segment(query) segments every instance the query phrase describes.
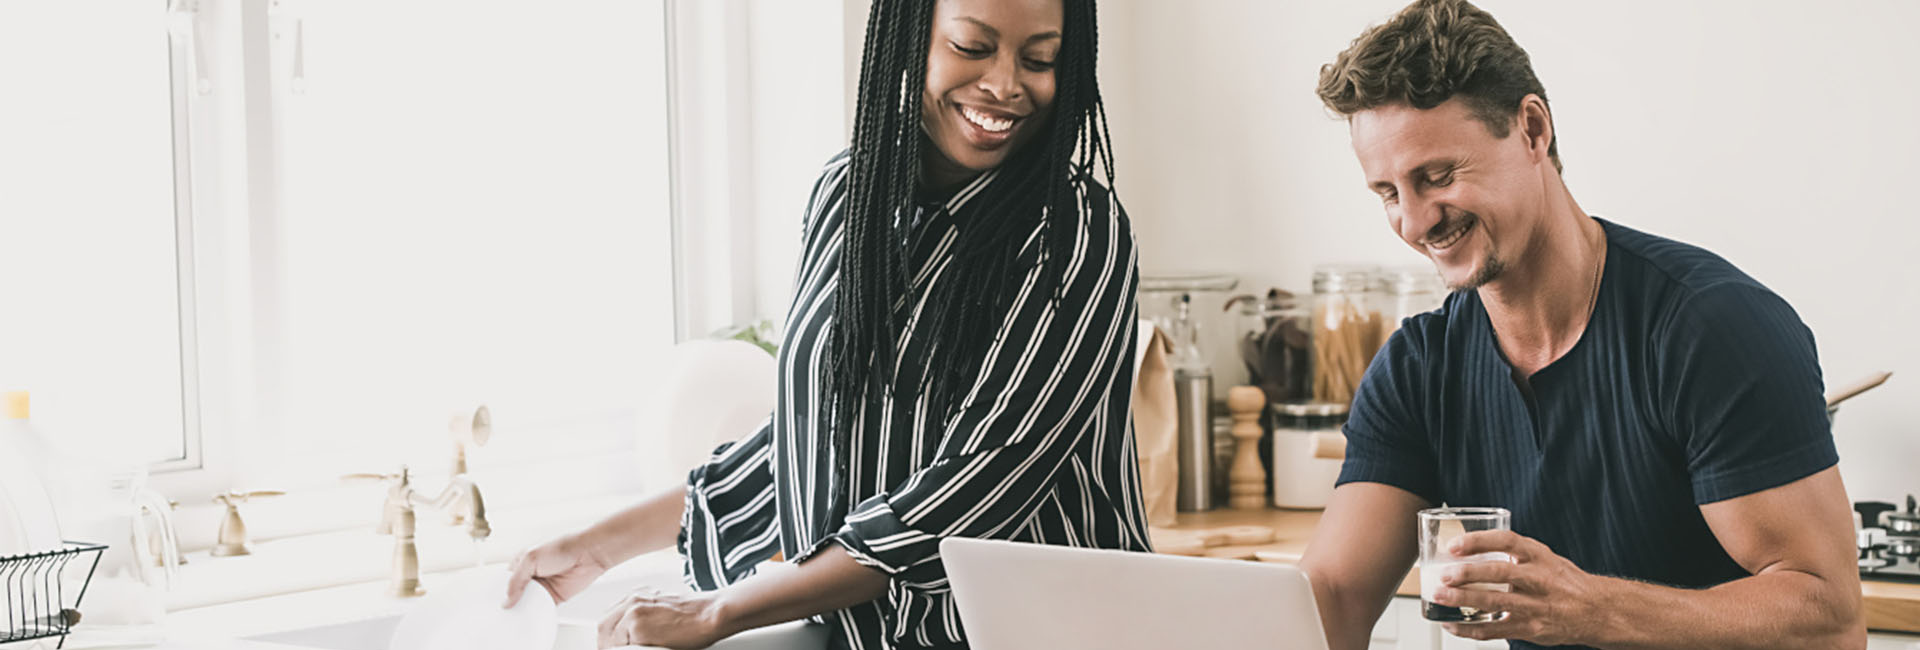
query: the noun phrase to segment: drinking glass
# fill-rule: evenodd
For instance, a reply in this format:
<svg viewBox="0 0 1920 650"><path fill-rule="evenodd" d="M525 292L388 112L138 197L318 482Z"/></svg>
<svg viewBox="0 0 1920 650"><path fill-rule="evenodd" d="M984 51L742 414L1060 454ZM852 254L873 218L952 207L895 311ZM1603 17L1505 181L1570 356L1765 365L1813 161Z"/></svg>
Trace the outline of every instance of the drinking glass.
<svg viewBox="0 0 1920 650"><path fill-rule="evenodd" d="M1512 557L1504 553L1485 553L1463 558L1454 556L1447 550L1453 540L1467 533L1488 530L1511 530L1511 514L1507 509L1484 507L1446 507L1422 510L1418 514L1422 613L1426 619L1440 622L1481 623L1505 619L1506 612L1489 612L1470 607L1455 607L1433 603L1433 595L1441 585L1441 576L1451 565L1490 562L1512 562ZM1477 583L1464 585L1463 589L1510 592L1510 585L1502 583Z"/></svg>

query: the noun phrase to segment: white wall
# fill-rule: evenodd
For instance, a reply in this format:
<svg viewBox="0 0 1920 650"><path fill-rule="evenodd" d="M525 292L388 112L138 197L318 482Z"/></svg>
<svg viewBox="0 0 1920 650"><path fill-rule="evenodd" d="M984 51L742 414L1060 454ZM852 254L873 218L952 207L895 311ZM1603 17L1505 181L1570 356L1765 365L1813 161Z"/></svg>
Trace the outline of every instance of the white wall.
<svg viewBox="0 0 1920 650"><path fill-rule="evenodd" d="M755 217L755 313L777 320L782 318L789 303L805 205L816 177L827 159L847 146L851 109L845 94L847 79L845 42L861 38L860 32L849 32L843 1L749 0L748 27L749 86L752 98L753 160L754 191L751 208Z"/></svg>
<svg viewBox="0 0 1920 650"><path fill-rule="evenodd" d="M1822 5L1778 2L1619 0L1603 3L1482 1L1529 52L1553 103L1569 185L1584 209L1628 225L1707 247L1728 258L1790 300L1816 334L1830 387L1879 368L1898 373L1886 386L1844 407L1835 431L1852 497L1891 499L1919 489L1920 343L1910 333L1920 318L1920 270L1909 252L1920 231L1911 208L1920 148L1920 45L1905 28L1920 21L1920 2L1853 0ZM1318 70L1363 29L1403 7L1401 0L1164 2L1159 0L1109 0L1103 4L1102 50L1110 60L1103 77L1120 165L1118 183L1142 244L1144 272L1225 271L1243 275L1243 287L1305 287L1312 264L1342 260L1417 264L1421 259L1394 239L1351 154L1344 123L1328 116L1313 93Z"/></svg>

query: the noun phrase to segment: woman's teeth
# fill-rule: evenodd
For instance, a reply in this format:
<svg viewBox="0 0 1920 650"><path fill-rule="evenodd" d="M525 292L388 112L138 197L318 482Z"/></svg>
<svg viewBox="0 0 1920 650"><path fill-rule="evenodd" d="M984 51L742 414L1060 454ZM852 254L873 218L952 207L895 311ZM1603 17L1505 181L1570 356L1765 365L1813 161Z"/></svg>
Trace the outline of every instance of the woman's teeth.
<svg viewBox="0 0 1920 650"><path fill-rule="evenodd" d="M961 111L964 117L970 122L986 131L995 133L1007 131L1014 124L1014 120L993 117L969 107L962 106Z"/></svg>

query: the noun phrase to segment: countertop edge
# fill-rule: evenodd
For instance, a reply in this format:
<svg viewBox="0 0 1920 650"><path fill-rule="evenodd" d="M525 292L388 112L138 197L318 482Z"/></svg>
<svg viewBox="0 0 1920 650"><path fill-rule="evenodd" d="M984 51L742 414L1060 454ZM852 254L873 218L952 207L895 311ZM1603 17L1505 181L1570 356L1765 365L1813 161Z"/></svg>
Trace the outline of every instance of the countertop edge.
<svg viewBox="0 0 1920 650"><path fill-rule="evenodd" d="M1258 525L1274 528L1275 538L1271 542L1254 545L1225 545L1208 547L1198 553L1203 557L1291 563L1299 562L1321 514L1318 510L1288 510L1268 508L1259 510L1218 510L1201 513L1182 513L1174 526L1153 529L1156 547L1162 546L1162 540L1189 542L1193 534L1212 529L1236 526ZM1874 580L1862 580L1863 607L1869 631L1920 634L1920 584ZM1418 569L1413 569L1395 592L1397 596L1417 597L1419 593Z"/></svg>

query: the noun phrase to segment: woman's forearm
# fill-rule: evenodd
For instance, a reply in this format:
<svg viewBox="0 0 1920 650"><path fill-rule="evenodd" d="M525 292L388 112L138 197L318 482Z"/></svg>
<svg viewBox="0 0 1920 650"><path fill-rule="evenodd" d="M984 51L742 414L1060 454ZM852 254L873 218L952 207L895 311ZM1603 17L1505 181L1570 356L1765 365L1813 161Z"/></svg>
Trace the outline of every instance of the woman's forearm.
<svg viewBox="0 0 1920 650"><path fill-rule="evenodd" d="M796 567L760 573L720 591L715 602L723 635L728 636L747 630L847 608L876 599L885 593L889 580L886 574L860 564L840 545L832 544Z"/></svg>
<svg viewBox="0 0 1920 650"><path fill-rule="evenodd" d="M579 533L580 537L599 559L612 566L638 555L671 546L676 542L685 505L686 489L685 485L678 485L647 498L600 521Z"/></svg>

